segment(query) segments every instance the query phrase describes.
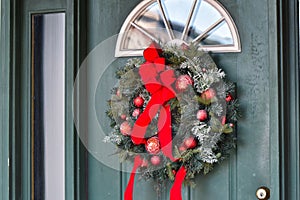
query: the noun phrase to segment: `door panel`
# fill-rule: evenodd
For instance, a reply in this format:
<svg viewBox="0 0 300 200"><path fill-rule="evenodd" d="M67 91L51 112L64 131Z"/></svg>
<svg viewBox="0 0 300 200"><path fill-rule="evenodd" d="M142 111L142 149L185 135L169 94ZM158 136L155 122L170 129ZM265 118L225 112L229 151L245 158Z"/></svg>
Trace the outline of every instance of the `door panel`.
<svg viewBox="0 0 300 200"><path fill-rule="evenodd" d="M34 45L33 39L32 16L34 14L65 13L65 32L62 34L66 37L64 43L66 51L63 52L65 59L63 67L64 73L61 78L65 85L59 85L64 88L65 93L62 101L66 103L63 111L64 127L62 132L55 132L58 134L64 134L65 141L60 141L56 143L63 145L64 152L59 152L64 154L65 164L63 168L67 169L64 174L66 178L61 190L65 199L75 199L75 179L74 148L76 141L74 136L74 132L72 112L72 92L74 75L76 67L74 63L75 58L74 37L74 11L75 5L74 1L62 0L43 0L39 1L35 0L28 0L24 1L18 0L10 1L11 21L10 29L12 35L10 40L11 48L11 91L11 120L10 124L11 128L11 164L10 199L34 199L34 195L37 189L34 185L34 175L36 172L35 163L42 163L46 160L35 160L33 131L35 127L33 121L33 105L32 101L35 97L33 91L33 84L32 79L34 75L33 70L33 54L32 50ZM52 158L57 162L57 158ZM44 131L40 129L41 134ZM48 51L47 55L50 55Z"/></svg>
<svg viewBox="0 0 300 200"><path fill-rule="evenodd" d="M213 56L217 64L223 68L230 79L237 83L238 96L244 117L238 122L238 142L236 151L232 153L231 157L213 170L209 175L201 175L196 179L197 186L193 188L184 188L183 195L184 199L217 199L240 200L255 199L255 192L258 187L264 185L270 188L272 199L279 199L279 164L278 97L277 33L276 0L265 1L257 0L250 1L232 0L221 0L220 2L226 7L235 21L241 37L242 49L241 53L214 54ZM123 0L104 1L92 0L87 2L85 16L82 16L81 33L85 35L86 43L82 48L87 49L86 56L95 47L107 38L117 34L128 14L141 1ZM87 189L88 199L122 199L122 195L126 186L129 175L109 168L102 164L90 154L88 154L87 163ZM168 188L161 197L157 197L153 189L153 183L140 181L135 184L135 199L168 199ZM97 99L98 107L104 113L106 108L106 101L109 97L110 89L116 81L113 75L114 67L108 68L105 84L103 81L101 98ZM105 114L100 115L104 129L109 131L109 122ZM124 63L126 59L119 59L118 64ZM130 165L121 167L131 169ZM94 98L93 95L86 98Z"/></svg>
<svg viewBox="0 0 300 200"><path fill-rule="evenodd" d="M81 43L80 49L85 49L86 51L82 52L85 56L80 55L82 61L84 60L86 55L94 49L101 42L111 36L117 34L123 21L133 7L139 2L138 0L130 1L116 0L104 1L100 1L94 0L96 1L81 2L80 13L87 13L81 19L80 27ZM109 167L104 165L90 153L86 152L86 173L81 175L87 179L83 185L84 189L85 197L81 196L86 199L105 199L109 200L114 199L122 199L122 184L124 181L124 177L120 171L112 169ZM97 99L97 101L107 102L108 101L104 98L109 96L110 93L109 88L111 87L110 83L112 82L113 72L109 72L109 80L104 82L103 88L107 88L108 90L102 91L101 94L102 99ZM81 101L83 102L90 101L87 99L94 99L93 94L89 94L92 96L87 95L87 98ZM104 124L109 124L108 118L103 118L104 114L101 118ZM88 116L82 114L79 119L83 120L89 117L89 113ZM89 138L88 141L93 142L99 140L99 138ZM85 113L85 106L80 113ZM93 72L86 72L89 74L93 75ZM82 90L90 90L88 87ZM96 145L101 145L102 141L101 141ZM107 125L104 129L109 130ZM78 94L82 97L82 93ZM94 130L88 129L92 132Z"/></svg>

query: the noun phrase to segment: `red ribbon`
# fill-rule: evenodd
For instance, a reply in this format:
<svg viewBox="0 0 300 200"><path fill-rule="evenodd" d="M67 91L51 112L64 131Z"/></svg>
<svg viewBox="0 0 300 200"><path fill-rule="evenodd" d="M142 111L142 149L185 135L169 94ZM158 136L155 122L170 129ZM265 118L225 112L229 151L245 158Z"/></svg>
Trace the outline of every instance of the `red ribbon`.
<svg viewBox="0 0 300 200"><path fill-rule="evenodd" d="M144 83L145 87L151 95L151 98L146 107L134 124L131 134L132 142L137 145L147 143L144 137L147 129L152 120L159 111L158 126L158 136L160 143L161 149L165 156L169 158L173 161L176 161L172 154L172 143L171 120L171 113L170 106L165 104L172 98L176 97L176 93L172 87L172 84L176 81L174 71L165 67L165 58L160 56L162 51L158 45L153 42L143 53L146 62L141 65L139 71L141 78ZM174 184L171 190L171 200L181 200L181 185L186 173L184 167L182 166L176 175ZM132 200L133 186L135 173L137 169L141 164L141 160L140 156L136 156L133 168L128 185L125 192L125 200Z"/></svg>
<svg viewBox="0 0 300 200"><path fill-rule="evenodd" d="M142 64L139 70L139 73L145 85L145 88L151 93L151 98L143 112L136 121L133 127L131 134L131 138L134 144L145 144L145 140L144 137L147 129L152 120L160 110L160 114L158 120L158 135L161 147L163 153L173 161L175 160L172 155L172 144L171 121L171 113L169 105L165 105L167 101L168 101L176 96L176 94L172 87L172 85L176 79L174 73L174 71L170 69L166 69L165 62L165 58L159 56L163 51L155 44L151 44L149 48L144 51L144 57L146 62Z"/></svg>
<svg viewBox="0 0 300 200"><path fill-rule="evenodd" d="M181 191L181 187L183 182L186 175L186 170L184 166L182 166L178 171L176 174L174 183L170 191L170 200L182 200Z"/></svg>

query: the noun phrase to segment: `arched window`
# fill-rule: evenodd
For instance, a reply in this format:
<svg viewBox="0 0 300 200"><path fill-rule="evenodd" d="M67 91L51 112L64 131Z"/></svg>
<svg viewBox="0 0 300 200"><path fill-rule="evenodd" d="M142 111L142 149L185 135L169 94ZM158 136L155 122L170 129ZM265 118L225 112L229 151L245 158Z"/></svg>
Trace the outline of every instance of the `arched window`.
<svg viewBox="0 0 300 200"><path fill-rule="evenodd" d="M116 46L116 57L133 56L138 56L142 55L142 51L153 41L164 43L182 43L189 44L193 43L200 46L199 48L205 51L220 52L241 52L241 46L238 32L234 22L227 10L218 2L215 0L144 0L134 8L125 21L120 31Z"/></svg>

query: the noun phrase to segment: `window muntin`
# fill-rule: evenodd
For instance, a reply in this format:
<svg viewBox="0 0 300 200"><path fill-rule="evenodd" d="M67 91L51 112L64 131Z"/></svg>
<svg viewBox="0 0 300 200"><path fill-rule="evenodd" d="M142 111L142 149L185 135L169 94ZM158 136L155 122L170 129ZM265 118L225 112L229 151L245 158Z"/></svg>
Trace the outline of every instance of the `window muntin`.
<svg viewBox="0 0 300 200"><path fill-rule="evenodd" d="M198 44L200 49L207 51L218 52L240 52L241 48L239 36L237 29L230 15L221 4L214 0L145 0L138 5L130 14L125 21L121 29L116 46L116 57L127 56L138 56L142 55L142 51L153 41L163 43L174 42L174 41L188 44L193 43Z"/></svg>

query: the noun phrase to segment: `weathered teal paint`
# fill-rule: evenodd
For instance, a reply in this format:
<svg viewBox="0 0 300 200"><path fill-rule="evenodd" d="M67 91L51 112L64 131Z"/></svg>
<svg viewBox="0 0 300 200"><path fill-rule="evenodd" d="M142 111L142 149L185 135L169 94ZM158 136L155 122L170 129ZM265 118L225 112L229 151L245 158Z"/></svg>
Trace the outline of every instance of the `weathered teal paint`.
<svg viewBox="0 0 300 200"><path fill-rule="evenodd" d="M272 199L279 199L279 134L278 123L279 119L278 110L279 105L278 98L278 78L277 29L277 13L276 0L260 1L222 0L221 3L228 9L235 21L241 36L242 46L242 52L237 54L217 54L213 55L218 65L226 71L230 79L237 83L240 102L244 113L243 118L238 125L238 147L229 160L219 166L209 175L201 176L196 180L197 184L195 189L185 188L184 193L184 199L255 199L255 190L262 185L270 187L272 194ZM87 6L87 53L103 40L117 33L127 15L138 2L112 0L114 1L88 1ZM88 157L88 193L90 199L95 199L100 196L105 197L113 196L117 199L118 195L106 190L108 184L114 184L104 174L109 171L93 158ZM137 199L157 199L156 195L152 188L152 184L141 181L136 186L135 195ZM113 69L108 69L103 84L102 98L96 102L105 101L109 96L109 90L115 81L113 74ZM121 191L123 192L127 184L128 174L122 174L121 178L122 184ZM104 120L103 124L110 124L103 113L100 118ZM105 103L99 103L98 109L106 110ZM168 192L166 192L159 199L168 199ZM117 171L111 178L118 178ZM119 184L110 187L118 188Z"/></svg>
<svg viewBox="0 0 300 200"><path fill-rule="evenodd" d="M184 192L185 199L228 199L232 200L247 199L255 199L254 192L258 186L265 185L271 188L271 199L300 199L299 144L299 103L298 44L298 25L295 17L297 13L297 1L271 0L263 1L219 0L229 10L236 23L242 40L242 54L232 54L214 55L215 60L227 73L230 79L237 83L239 96L244 113L244 118L240 121L238 129L238 148L236 152L230 159L219 166L209 175L200 177L197 181L198 186L194 189L187 188ZM30 38L30 13L41 12L66 11L67 17L67 70L66 85L68 109L67 113L66 142L66 194L66 199L98 199L102 197L109 199L120 199L127 183L128 174L123 174L105 167L88 153L74 134L71 113L71 89L75 74L73 69L77 69L84 58L97 44L114 34L117 34L126 17L139 0L85 1L57 0L53 1L45 0L40 1L36 0L23 1L19 0L1 1L1 37L0 68L1 72L0 103L0 150L0 189L1 199L30 199ZM163 194L161 198L157 198L151 183L144 183L140 182L136 189L135 197L143 199L168 199L168 193ZM7 164L7 160L10 155L10 168ZM107 82L107 88L112 86Z"/></svg>
<svg viewBox="0 0 300 200"><path fill-rule="evenodd" d="M0 33L1 37L0 42L0 92L0 133L1 131L0 138L0 199L9 199L9 180L10 182L9 173L10 175L9 166L9 135L10 108L9 104L10 100L10 94L9 96L10 86L10 70L9 66L11 61L10 56L10 6L9 2L0 0Z"/></svg>

